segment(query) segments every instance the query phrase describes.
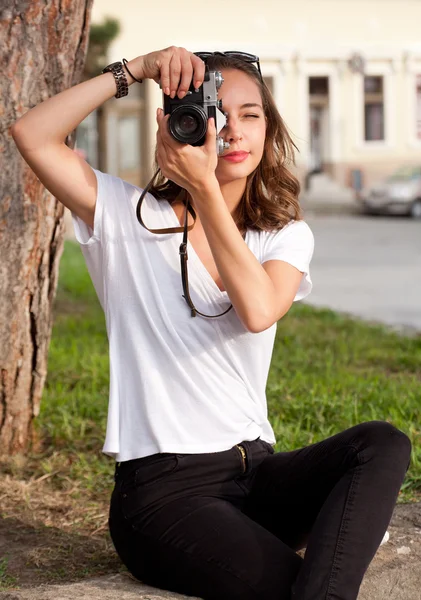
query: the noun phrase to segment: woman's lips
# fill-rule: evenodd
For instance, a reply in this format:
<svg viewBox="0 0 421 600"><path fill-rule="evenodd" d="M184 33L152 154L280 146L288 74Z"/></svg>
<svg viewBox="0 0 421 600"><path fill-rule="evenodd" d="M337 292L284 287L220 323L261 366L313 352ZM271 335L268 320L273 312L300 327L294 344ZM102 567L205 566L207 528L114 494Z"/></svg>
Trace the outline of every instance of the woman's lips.
<svg viewBox="0 0 421 600"><path fill-rule="evenodd" d="M249 153L247 152L235 152L221 157L224 159L230 162L237 163L244 161L249 155Z"/></svg>

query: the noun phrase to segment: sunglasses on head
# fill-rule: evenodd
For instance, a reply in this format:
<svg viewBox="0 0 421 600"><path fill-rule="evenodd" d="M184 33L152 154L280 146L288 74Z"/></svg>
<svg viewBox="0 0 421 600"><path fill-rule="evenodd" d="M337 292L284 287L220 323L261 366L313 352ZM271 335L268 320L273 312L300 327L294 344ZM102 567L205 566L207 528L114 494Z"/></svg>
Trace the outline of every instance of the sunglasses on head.
<svg viewBox="0 0 421 600"><path fill-rule="evenodd" d="M216 51L214 52L195 52L194 54L201 58L205 63L207 58L214 56L223 56L235 58L251 64L256 63L257 69L259 73L261 80L263 79L260 67L259 57L255 55L239 51L228 51L222 52Z"/></svg>

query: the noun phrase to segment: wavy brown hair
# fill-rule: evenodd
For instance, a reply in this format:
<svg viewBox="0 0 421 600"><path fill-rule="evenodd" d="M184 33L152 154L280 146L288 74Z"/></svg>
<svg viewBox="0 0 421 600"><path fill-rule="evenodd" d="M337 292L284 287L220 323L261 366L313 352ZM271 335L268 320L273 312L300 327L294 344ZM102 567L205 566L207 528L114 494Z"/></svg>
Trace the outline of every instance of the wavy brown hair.
<svg viewBox="0 0 421 600"><path fill-rule="evenodd" d="M259 89L267 122L265 143L261 161L254 171L248 175L245 190L238 206L233 214L233 218L239 230L243 232L249 228L256 230L278 230L285 226L291 219L300 220L302 216L299 201L300 184L295 176L289 171L288 166L295 163L295 153L297 149L277 108L272 95L265 83L261 81L258 71L253 65L236 58L217 55L208 58L206 62L210 70L237 69L251 77ZM159 200L166 200L171 204L177 200L186 204L188 192L177 184L167 178L159 171L156 180L148 191ZM155 168L159 169L156 149L155 151Z"/></svg>

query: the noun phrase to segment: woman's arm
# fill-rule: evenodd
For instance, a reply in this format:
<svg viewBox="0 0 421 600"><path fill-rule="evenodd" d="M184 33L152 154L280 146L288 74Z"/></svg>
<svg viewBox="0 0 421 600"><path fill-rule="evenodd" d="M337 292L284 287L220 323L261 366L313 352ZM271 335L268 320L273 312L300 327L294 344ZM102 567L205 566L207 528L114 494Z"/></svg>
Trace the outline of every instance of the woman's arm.
<svg viewBox="0 0 421 600"><path fill-rule="evenodd" d="M248 331L258 333L267 329L281 318L290 308L301 282L302 274L298 269L283 261L268 261L264 266L260 263L244 241L228 209L216 178L212 178L191 193L195 207L206 235L217 269L225 288L238 316Z"/></svg>
<svg viewBox="0 0 421 600"><path fill-rule="evenodd" d="M267 329L281 318L289 309L299 288L303 273L287 262L280 260L269 260L262 265L248 247L241 235L230 213L220 188L215 172L218 158L216 152L216 130L214 120L209 119L205 143L201 146L195 147L180 143L172 138L168 130L169 115L164 116L162 110L158 110L157 155L158 163L164 175L185 189L190 193L211 250L220 277L239 318L247 330L253 333L258 333Z"/></svg>
<svg viewBox="0 0 421 600"><path fill-rule="evenodd" d="M116 84L112 73L105 73L74 86L46 100L30 110L14 123L11 129L12 136L22 156L44 185L54 196L89 225L93 227L97 190L96 178L92 169L84 159L64 144L66 137L93 111L116 94ZM128 68L137 79L151 78L162 83L162 87L179 94L184 90L188 91L194 71L195 80L203 82L204 74L204 63L197 57L183 48L170 47L164 50L154 52L136 58L128 63ZM130 86L134 81L126 71L128 83Z"/></svg>
<svg viewBox="0 0 421 600"><path fill-rule="evenodd" d="M105 73L74 86L48 99L31 109L12 125L11 132L17 147L23 158L35 173L41 182L54 196L92 228L93 228L97 189L96 177L92 169L86 161L65 144L66 137L93 111L116 94L116 84L112 73ZM142 56L129 63L129 68L137 78L142 71ZM128 83L131 84L135 81L127 74Z"/></svg>
<svg viewBox="0 0 421 600"><path fill-rule="evenodd" d="M104 73L67 89L48 99L31 109L15 122L11 131L20 151L31 152L49 145L64 143L67 136L93 111L116 94L116 84L112 73ZM129 68L136 77L141 79L143 57L140 56L128 63ZM129 86L135 81L125 70Z"/></svg>

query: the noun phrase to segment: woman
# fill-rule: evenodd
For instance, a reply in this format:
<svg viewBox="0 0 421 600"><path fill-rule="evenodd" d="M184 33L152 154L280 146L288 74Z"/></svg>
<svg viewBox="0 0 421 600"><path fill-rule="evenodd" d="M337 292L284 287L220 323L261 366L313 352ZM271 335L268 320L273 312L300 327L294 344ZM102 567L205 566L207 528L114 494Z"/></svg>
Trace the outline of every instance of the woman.
<svg viewBox="0 0 421 600"><path fill-rule="evenodd" d="M274 452L275 437L267 416L265 388L277 323L294 301L305 297L311 290L309 264L314 247L310 228L301 220L298 202L299 184L285 166L294 146L252 57L206 56L204 60L184 49L172 47L130 60L121 72L107 72L63 92L32 109L13 126L13 135L21 154L47 188L73 212L75 230L106 317L110 349L110 401L104 452L117 460L109 518L110 534L120 558L135 577L152 585L209 600L356 599L362 578L386 531L410 458L411 445L407 436L387 422L375 421L359 424L318 443L288 452ZM228 120L219 134L230 147L217 157L215 123L209 121L205 145L196 147L178 143L168 132L168 120L159 109L156 158L163 175L142 204L142 217L148 228L170 231L158 235L139 225L134 215L141 189L94 169L63 143L68 133L105 100L124 93L124 79L129 86L148 77L160 82L165 93L183 98L193 80L198 88L204 80L205 60L211 70L221 70L224 82L218 93ZM193 315L182 296L178 251L187 198L198 216L188 239L189 279L194 305L211 319ZM304 559L296 552L306 546Z"/></svg>

